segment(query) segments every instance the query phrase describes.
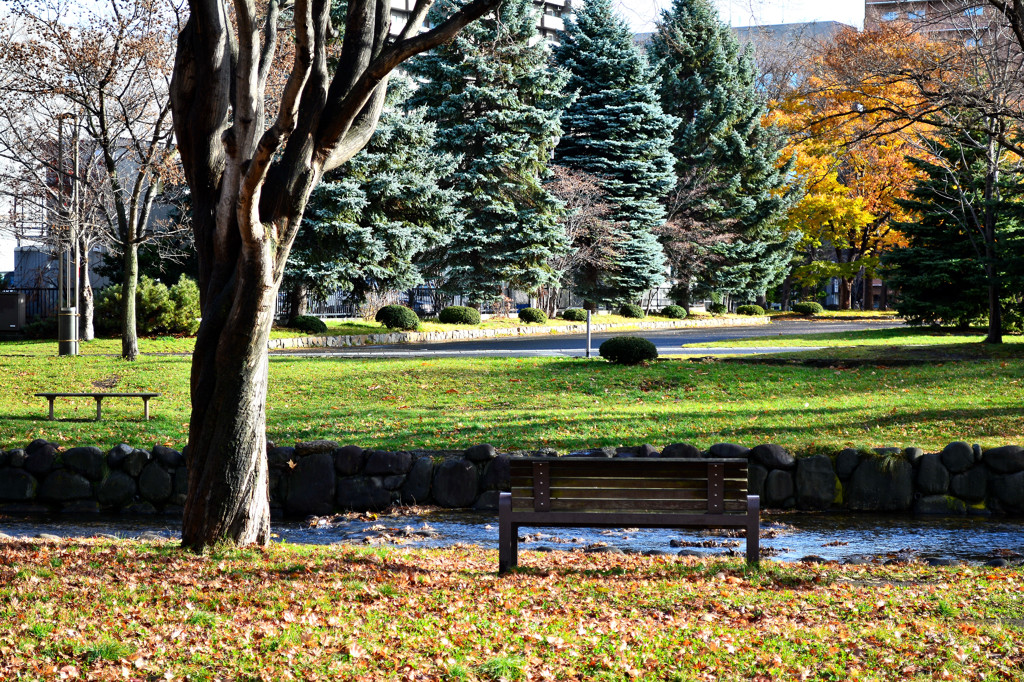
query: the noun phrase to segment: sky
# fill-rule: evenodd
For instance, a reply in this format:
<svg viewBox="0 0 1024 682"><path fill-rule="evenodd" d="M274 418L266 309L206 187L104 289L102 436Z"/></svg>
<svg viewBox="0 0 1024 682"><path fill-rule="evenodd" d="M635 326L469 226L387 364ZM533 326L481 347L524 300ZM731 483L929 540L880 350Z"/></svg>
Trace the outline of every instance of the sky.
<svg viewBox="0 0 1024 682"><path fill-rule="evenodd" d="M859 27L863 25L864 0L714 0L724 21L735 26L742 26L815 21L837 21ZM618 0L618 8L623 17L628 18L635 32L651 32L661 9L671 6L671 0Z"/></svg>

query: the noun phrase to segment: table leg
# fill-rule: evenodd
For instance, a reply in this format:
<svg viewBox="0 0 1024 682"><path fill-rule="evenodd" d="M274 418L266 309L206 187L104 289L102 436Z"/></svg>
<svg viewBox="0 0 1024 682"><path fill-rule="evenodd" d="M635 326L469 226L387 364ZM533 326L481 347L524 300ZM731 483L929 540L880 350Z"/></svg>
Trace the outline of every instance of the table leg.
<svg viewBox="0 0 1024 682"><path fill-rule="evenodd" d="M54 420L54 402L55 398L53 397L48 398L49 404L49 420Z"/></svg>
<svg viewBox="0 0 1024 682"><path fill-rule="evenodd" d="M95 396L96 404L96 421L101 421L101 406L102 398L98 396Z"/></svg>
<svg viewBox="0 0 1024 682"><path fill-rule="evenodd" d="M148 403L149 398L143 397L144 405L144 412L145 418L147 421L150 419Z"/></svg>

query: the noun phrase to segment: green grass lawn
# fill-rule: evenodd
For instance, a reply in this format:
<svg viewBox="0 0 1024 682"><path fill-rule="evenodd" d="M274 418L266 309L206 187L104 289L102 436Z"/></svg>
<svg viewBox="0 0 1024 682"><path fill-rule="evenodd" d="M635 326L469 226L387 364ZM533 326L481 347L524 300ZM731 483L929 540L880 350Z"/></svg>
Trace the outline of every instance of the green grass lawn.
<svg viewBox="0 0 1024 682"><path fill-rule="evenodd" d="M985 332L979 330L963 332L917 327L902 327L842 332L828 332L826 323L820 332L801 334L770 333L760 336L700 344L684 344L683 348L696 348L793 347L806 346L810 347L901 346L974 344L985 338ZM1003 342L1008 346L1024 346L1024 336L1006 335Z"/></svg>
<svg viewBox="0 0 1024 682"><path fill-rule="evenodd" d="M877 566L817 566L765 563L754 572L735 560L681 560L677 558L523 552L519 572L496 577L497 552L471 548L424 550L279 545L263 550L221 550L199 557L171 545L89 540L62 543L0 541L0 679L197 680L229 679L374 680L749 680L1012 680L1024 676L1023 569L931 568L915 565Z"/></svg>
<svg viewBox="0 0 1024 682"><path fill-rule="evenodd" d="M618 367L597 359L373 359L271 357L267 436L281 444L324 437L365 447L455 449L486 441L503 450L553 447L561 451L607 445L665 444L686 441L705 448L716 442L778 443L797 452L814 452L845 447L918 446L935 449L960 439L989 446L1024 442L1024 411L1020 407L1024 362L1019 354L992 357L982 354L963 359L949 347L917 365L888 364L876 358L849 368L810 363L788 355L762 361L695 362L667 358L642 367ZM189 357L145 356L133 364L108 356L55 357L51 356L0 356L0 448L20 447L37 436L68 445L95 444L105 448L123 441L144 447L157 442L180 446L187 442ZM93 422L94 401L61 399L56 404L57 422L46 421L46 401L31 394L44 390L91 391L96 381L119 392L153 390L165 394L151 403L153 419L145 423L138 400L109 400L104 402L104 422ZM984 354L990 347L976 343L963 346ZM1023 350L1018 343L1000 350Z"/></svg>

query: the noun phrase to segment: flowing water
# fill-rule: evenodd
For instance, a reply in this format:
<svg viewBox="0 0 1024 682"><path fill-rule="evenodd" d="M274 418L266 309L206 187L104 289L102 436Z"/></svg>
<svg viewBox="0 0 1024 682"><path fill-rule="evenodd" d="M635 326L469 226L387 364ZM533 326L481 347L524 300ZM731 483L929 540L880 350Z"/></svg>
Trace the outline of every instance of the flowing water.
<svg viewBox="0 0 1024 682"><path fill-rule="evenodd" d="M928 517L786 513L762 514L762 556L788 562L812 555L827 560L915 560L946 559L980 562L1004 557L1015 563L1024 557L1024 521L975 517L936 518ZM278 522L273 525L274 541L308 544L354 543L358 544L442 547L461 543L496 549L498 536L497 519L493 514L417 510L383 515L353 514L304 522ZM711 531L684 531L649 529L522 529L520 551L612 548L628 552L678 552L682 549L710 555L743 552L745 540ZM126 519L118 517L95 517L83 520L64 517L0 517L0 533L17 538L31 538L43 533L64 537L88 537L100 535L131 538L159 536L172 539L179 538L178 519Z"/></svg>

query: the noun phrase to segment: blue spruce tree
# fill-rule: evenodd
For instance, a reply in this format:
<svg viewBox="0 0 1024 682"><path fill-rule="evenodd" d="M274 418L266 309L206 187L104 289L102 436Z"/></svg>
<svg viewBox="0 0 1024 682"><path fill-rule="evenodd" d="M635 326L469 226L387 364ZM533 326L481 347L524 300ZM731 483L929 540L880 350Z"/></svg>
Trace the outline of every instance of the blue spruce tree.
<svg viewBox="0 0 1024 682"><path fill-rule="evenodd" d="M505 0L497 14L472 23L452 41L410 62L409 71L422 83L409 102L425 108L428 119L438 124L436 150L460 157L447 184L463 197L464 220L434 268L446 270L445 290L467 296L473 303L486 303L501 297L506 286L533 292L553 278L547 260L566 247L559 219L560 206L541 184L560 131L559 118L568 98L563 94L567 75L549 66L549 52L544 42L536 40L536 20L530 0ZM432 9L441 16L459 4L458 0L442 0Z"/></svg>
<svg viewBox="0 0 1024 682"><path fill-rule="evenodd" d="M605 201L612 207L610 218L621 226L612 263L607 269L589 268L577 284L577 293L591 300L613 303L637 302L643 293L665 282L665 255L655 233L665 222L664 198L676 181L670 149L677 120L663 112L656 87L656 77L643 52L636 46L627 23L613 12L611 0L587 0L560 36L561 44L554 51L555 62L571 74L567 89L577 97L562 116L563 135L555 152L557 163L601 178Z"/></svg>

